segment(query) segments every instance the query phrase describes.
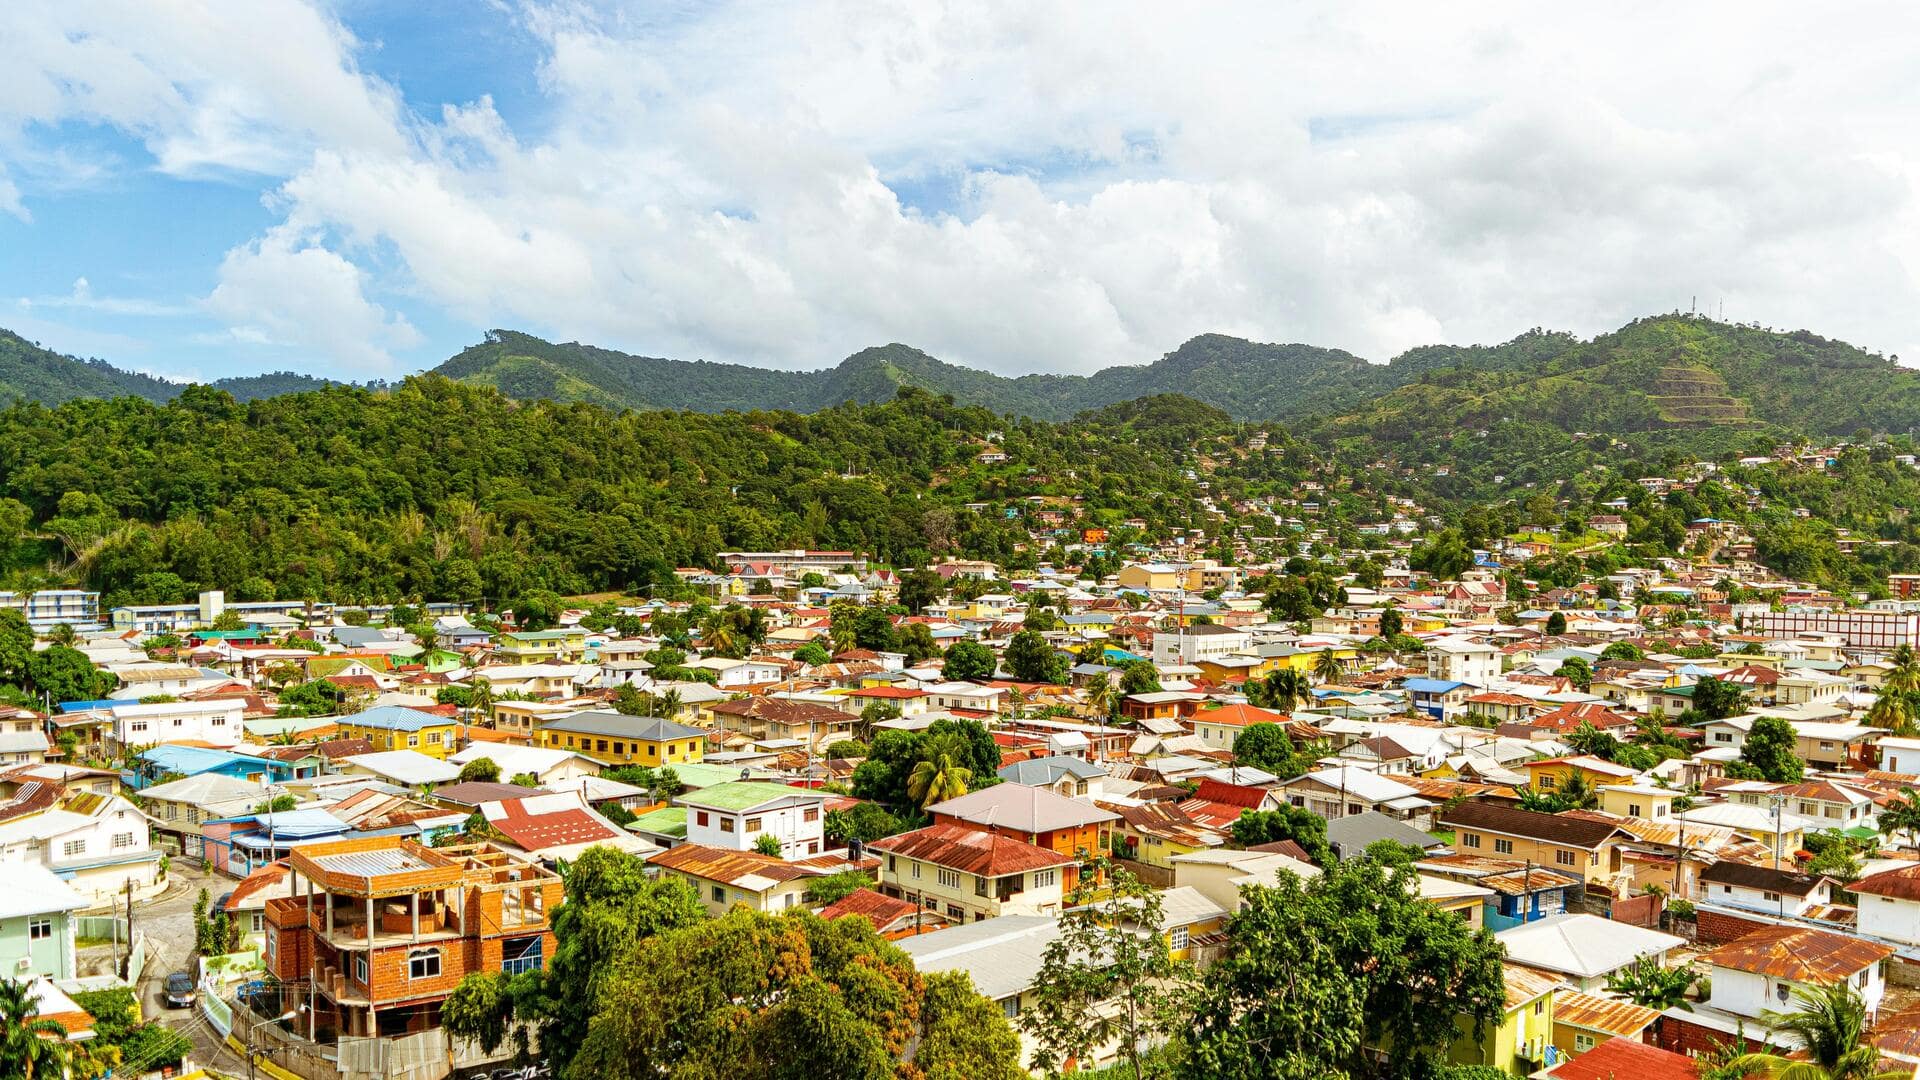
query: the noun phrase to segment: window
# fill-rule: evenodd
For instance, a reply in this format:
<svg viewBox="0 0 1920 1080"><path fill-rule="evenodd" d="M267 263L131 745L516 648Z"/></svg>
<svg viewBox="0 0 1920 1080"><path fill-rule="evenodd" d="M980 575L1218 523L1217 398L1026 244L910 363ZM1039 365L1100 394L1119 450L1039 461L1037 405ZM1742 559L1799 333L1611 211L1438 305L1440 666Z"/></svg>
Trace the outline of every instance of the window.
<svg viewBox="0 0 1920 1080"><path fill-rule="evenodd" d="M1034 872L1032 883L1032 888L1041 888L1053 886L1057 879L1057 871L1053 869L1049 869Z"/></svg>
<svg viewBox="0 0 1920 1080"><path fill-rule="evenodd" d="M1642 809L1639 803L1629 803L1627 808L1628 810L1628 816L1637 817L1642 816Z"/></svg>
<svg viewBox="0 0 1920 1080"><path fill-rule="evenodd" d="M597 752L604 753L608 751L608 740L604 739L599 739L597 742Z"/></svg>
<svg viewBox="0 0 1920 1080"><path fill-rule="evenodd" d="M1583 1053L1590 1050L1594 1047L1595 1043L1594 1039L1589 1036L1576 1033L1574 1037L1574 1048L1576 1053Z"/></svg>
<svg viewBox="0 0 1920 1080"><path fill-rule="evenodd" d="M943 887L955 889L960 888L960 874L956 871L942 868L937 871L937 882Z"/></svg>
<svg viewBox="0 0 1920 1080"><path fill-rule="evenodd" d="M277 931L271 930L266 934L265 949L266 957L270 963L276 959L277 951Z"/></svg>
<svg viewBox="0 0 1920 1080"><path fill-rule="evenodd" d="M745 833L757 833L761 831L763 826L763 822L761 818L755 817L748 817L745 823Z"/></svg>
<svg viewBox="0 0 1920 1080"><path fill-rule="evenodd" d="M416 735L408 735L407 745L410 747L417 747L419 744L419 737Z"/></svg>
<svg viewBox="0 0 1920 1080"><path fill-rule="evenodd" d="M143 733L147 731L150 724L146 721L134 721L129 723L129 729L130 733Z"/></svg>
<svg viewBox="0 0 1920 1080"><path fill-rule="evenodd" d="M250 933L262 933L264 930L264 916L262 912L255 912L251 914L250 923Z"/></svg>
<svg viewBox="0 0 1920 1080"><path fill-rule="evenodd" d="M946 915L957 922L965 922L965 914L964 909L957 905L950 903L946 905Z"/></svg>
<svg viewBox="0 0 1920 1080"><path fill-rule="evenodd" d="M438 977L441 973L441 951L437 949L419 949L409 952L409 979L422 979Z"/></svg>
<svg viewBox="0 0 1920 1080"><path fill-rule="evenodd" d="M714 902L719 903L724 903L727 896L727 891L725 887L716 885L712 887L711 891Z"/></svg>
<svg viewBox="0 0 1920 1080"><path fill-rule="evenodd" d="M84 854L87 847L87 841L83 839L65 841L63 845L63 855L69 857Z"/></svg>
<svg viewBox="0 0 1920 1080"><path fill-rule="evenodd" d="M429 744L439 744L442 740L442 733L438 731L433 731L428 733L426 737Z"/></svg>
<svg viewBox="0 0 1920 1080"><path fill-rule="evenodd" d="M542 938L537 935L527 938L507 941L503 943L501 971L508 974L517 974L542 968Z"/></svg>
<svg viewBox="0 0 1920 1080"><path fill-rule="evenodd" d="M709 814L705 811L696 811L695 816L697 825L704 827L709 825Z"/></svg>
<svg viewBox="0 0 1920 1080"><path fill-rule="evenodd" d="M131 832L113 834L111 842L111 847L116 850L134 847L135 841L135 834Z"/></svg>
<svg viewBox="0 0 1920 1080"><path fill-rule="evenodd" d="M1577 852L1566 850L1556 850L1556 863L1560 865L1573 866L1577 864Z"/></svg>
<svg viewBox="0 0 1920 1080"><path fill-rule="evenodd" d="M1463 847L1477 848L1481 847L1481 838L1478 834L1462 834L1459 839Z"/></svg>
<svg viewBox="0 0 1920 1080"><path fill-rule="evenodd" d="M613 742L613 754L625 756L626 751L624 742L617 740Z"/></svg>
<svg viewBox="0 0 1920 1080"><path fill-rule="evenodd" d="M1867 986L1871 969L1864 969L1856 975L1855 980L1856 987L1863 988Z"/></svg>
<svg viewBox="0 0 1920 1080"><path fill-rule="evenodd" d="M1533 1011L1535 1015L1542 1015L1547 998L1544 996L1533 1003Z"/></svg>
<svg viewBox="0 0 1920 1080"><path fill-rule="evenodd" d="M353 957L352 967L354 980L364 986L369 985L367 955L363 953L356 953Z"/></svg>
<svg viewBox="0 0 1920 1080"><path fill-rule="evenodd" d="M819 818L819 811L817 807L810 807L803 810L802 818L803 822L810 823L817 821Z"/></svg>
<svg viewBox="0 0 1920 1080"><path fill-rule="evenodd" d="M1599 853L1596 851L1589 854L1589 865L1599 865L1600 861Z"/></svg>
<svg viewBox="0 0 1920 1080"><path fill-rule="evenodd" d="M911 863L911 876L916 879L921 878L921 864L916 861Z"/></svg>
<svg viewBox="0 0 1920 1080"><path fill-rule="evenodd" d="M1777 902L1782 898L1778 892L1763 892L1763 899L1768 902Z"/></svg>
<svg viewBox="0 0 1920 1080"><path fill-rule="evenodd" d="M53 936L52 923L50 919L43 918L30 920L29 925L29 936L31 940L38 940L49 939Z"/></svg>
<svg viewBox="0 0 1920 1080"><path fill-rule="evenodd" d="M1724 732L1715 732L1713 737L1715 742L1722 743L1732 743L1732 737L1730 733Z"/></svg>
<svg viewBox="0 0 1920 1080"><path fill-rule="evenodd" d="M722 817L719 822L721 831L728 833L735 832L735 820L730 817Z"/></svg>
<svg viewBox="0 0 1920 1080"><path fill-rule="evenodd" d="M1171 950L1177 951L1189 948L1189 930L1185 927L1178 927L1171 931L1169 937L1169 946Z"/></svg>
<svg viewBox="0 0 1920 1080"><path fill-rule="evenodd" d="M1513 845L1511 840L1496 838L1494 841L1494 849L1497 853L1506 854L1511 854L1513 851Z"/></svg>
<svg viewBox="0 0 1920 1080"><path fill-rule="evenodd" d="M1020 1004L1018 994L1003 1000L1000 1004L1005 1016L1010 1019L1018 1017L1020 1013Z"/></svg>

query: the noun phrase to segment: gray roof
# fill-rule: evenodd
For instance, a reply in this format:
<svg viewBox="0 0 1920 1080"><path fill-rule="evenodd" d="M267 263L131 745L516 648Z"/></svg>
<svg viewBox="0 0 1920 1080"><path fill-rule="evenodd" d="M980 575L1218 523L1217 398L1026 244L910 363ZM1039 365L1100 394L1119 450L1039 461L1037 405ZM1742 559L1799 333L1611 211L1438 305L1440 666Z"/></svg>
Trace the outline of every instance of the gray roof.
<svg viewBox="0 0 1920 1080"><path fill-rule="evenodd" d="M916 968L923 973L962 971L970 976L977 991L992 1000L1005 999L1032 987L1040 970L1047 947L1060 933L1057 917L1046 915L1005 915L937 931L903 938L895 943L914 960Z"/></svg>
<svg viewBox="0 0 1920 1080"><path fill-rule="evenodd" d="M1077 779L1088 780L1108 775L1108 770L1103 766L1070 756L1061 755L1042 758L1025 760L1001 767L996 773L1003 781L1030 786L1045 786L1057 781L1062 775L1071 775Z"/></svg>
<svg viewBox="0 0 1920 1080"><path fill-rule="evenodd" d="M1330 819L1327 823L1327 839L1334 850L1343 857L1349 857L1364 851L1366 847L1380 840L1390 840L1404 845L1430 850L1443 846L1436 838L1378 811L1370 810L1363 813Z"/></svg>
<svg viewBox="0 0 1920 1080"><path fill-rule="evenodd" d="M649 741L659 741L703 737L707 733L702 729L660 718L638 717L612 711L586 711L555 719L542 725L542 730L548 730Z"/></svg>

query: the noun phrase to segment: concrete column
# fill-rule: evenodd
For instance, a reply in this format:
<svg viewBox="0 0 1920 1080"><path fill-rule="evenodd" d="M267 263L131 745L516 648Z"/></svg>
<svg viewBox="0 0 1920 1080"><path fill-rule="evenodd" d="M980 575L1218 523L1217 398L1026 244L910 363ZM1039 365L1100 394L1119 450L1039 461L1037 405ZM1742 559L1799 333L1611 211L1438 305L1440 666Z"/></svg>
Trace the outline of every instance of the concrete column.
<svg viewBox="0 0 1920 1080"><path fill-rule="evenodd" d="M413 940L417 943L420 936L420 913L419 909L420 893L410 894L411 931Z"/></svg>

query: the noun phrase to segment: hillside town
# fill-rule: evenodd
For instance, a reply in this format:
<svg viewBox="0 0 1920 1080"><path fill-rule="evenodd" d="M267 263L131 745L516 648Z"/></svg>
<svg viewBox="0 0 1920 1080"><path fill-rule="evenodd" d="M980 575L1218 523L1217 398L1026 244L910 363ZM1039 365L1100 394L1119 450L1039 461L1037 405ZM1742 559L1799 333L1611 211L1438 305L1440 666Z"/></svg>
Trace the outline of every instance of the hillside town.
<svg viewBox="0 0 1920 1080"><path fill-rule="evenodd" d="M680 569L672 595L583 597L558 607L227 601L101 609L98 594L60 590L0 596L0 665L34 694L0 714L0 973L77 1056L134 1076L198 1065L309 1078L472 1076L554 1059L553 1017L476 1025L471 987L579 963L580 874L629 867L714 927L747 912L857 921L904 954L922 977L958 974L1016 1034L1019 1072L1101 1071L1203 1040L1208 1004L1159 1029L1114 1020L1150 986L1246 980L1274 899L1354 886L1369 865L1395 901L1439 914L1492 965L1478 1006L1436 992L1412 1004L1442 1075L1665 1078L1746 1075L1835 1037L1898 1076L1920 1075L1920 578L1895 576L1877 601L1780 578L1755 561L1738 527L1695 520L1700 554L1554 585L1528 573L1567 551L1553 536L1470 549L1442 574L1392 522L1384 545L1337 553L1303 529L1297 555L1274 563L1197 535L1116 552L1091 532L1074 538L1087 563L1013 571L981 559L891 569L844 549L722 553L714 567ZM1149 978L1097 973L1130 951L1085 943L1101 933L1152 942ZM1612 535L1620 520L1598 515L1575 544Z"/></svg>

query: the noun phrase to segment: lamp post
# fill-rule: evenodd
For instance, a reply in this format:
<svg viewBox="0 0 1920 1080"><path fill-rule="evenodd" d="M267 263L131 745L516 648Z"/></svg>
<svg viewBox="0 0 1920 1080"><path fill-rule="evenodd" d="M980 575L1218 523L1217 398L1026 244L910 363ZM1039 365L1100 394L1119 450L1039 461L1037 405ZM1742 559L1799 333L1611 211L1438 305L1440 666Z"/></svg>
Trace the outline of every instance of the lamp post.
<svg viewBox="0 0 1920 1080"><path fill-rule="evenodd" d="M255 1061L268 1052L260 1047L254 1040L254 1031L260 1022L248 1025L245 1048L249 1080L255 1080ZM304 1010L305 1006L299 1006L263 1023L275 1024L294 1019Z"/></svg>

